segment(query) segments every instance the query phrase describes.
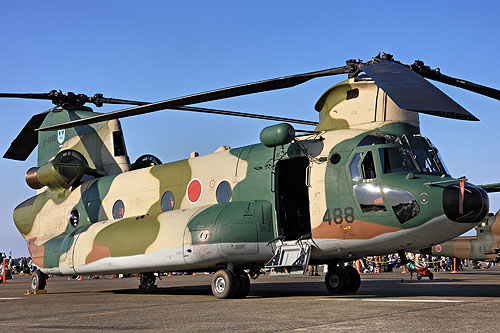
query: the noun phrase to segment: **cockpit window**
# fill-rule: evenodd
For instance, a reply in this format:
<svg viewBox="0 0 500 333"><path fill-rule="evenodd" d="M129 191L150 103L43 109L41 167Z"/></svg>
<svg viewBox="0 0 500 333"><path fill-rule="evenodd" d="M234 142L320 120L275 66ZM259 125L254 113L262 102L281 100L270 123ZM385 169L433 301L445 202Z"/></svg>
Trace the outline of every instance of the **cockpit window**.
<svg viewBox="0 0 500 333"><path fill-rule="evenodd" d="M382 170L384 174L390 173L405 172L419 172L415 166L412 161L411 156L408 156L407 150L402 147L388 147L386 148L379 148L380 159L382 166Z"/></svg>
<svg viewBox="0 0 500 333"><path fill-rule="evenodd" d="M386 197L393 210L399 221L402 224L410 220L418 215L420 211L420 208L416 200L413 195L408 192L398 189L385 187L383 190Z"/></svg>
<svg viewBox="0 0 500 333"><path fill-rule="evenodd" d="M448 171L437 150L428 139L419 135L414 137L411 148L416 158L416 160L421 170L421 172L426 173L440 175L444 174L449 175Z"/></svg>
<svg viewBox="0 0 500 333"><path fill-rule="evenodd" d="M450 175L438 151L427 138L419 134L408 136L404 134L400 137L399 136L385 133L373 132L366 136L359 142L358 146L385 145L398 145L398 147L379 148L380 160L381 160L383 173L408 172L421 173L439 175ZM371 179L368 174L365 178L366 179ZM365 159L369 158L367 153Z"/></svg>
<svg viewBox="0 0 500 333"><path fill-rule="evenodd" d="M372 153L371 151L368 151L361 165L362 172L364 180L365 179L372 179L376 178L375 166Z"/></svg>
<svg viewBox="0 0 500 333"><path fill-rule="evenodd" d="M380 188L376 183L362 184L354 185L353 189L361 209L364 213L379 212L385 212L386 210L382 196Z"/></svg>
<svg viewBox="0 0 500 333"><path fill-rule="evenodd" d="M361 177L359 169L359 163L364 153L362 152L358 152L360 153L356 153L352 159L352 160L349 167L350 168L351 178L354 181L358 181L362 178Z"/></svg>
<svg viewBox="0 0 500 333"><path fill-rule="evenodd" d="M401 144L401 141L399 137L394 135L382 133L375 132L368 135L362 139L358 145L359 146L377 145L380 144Z"/></svg>

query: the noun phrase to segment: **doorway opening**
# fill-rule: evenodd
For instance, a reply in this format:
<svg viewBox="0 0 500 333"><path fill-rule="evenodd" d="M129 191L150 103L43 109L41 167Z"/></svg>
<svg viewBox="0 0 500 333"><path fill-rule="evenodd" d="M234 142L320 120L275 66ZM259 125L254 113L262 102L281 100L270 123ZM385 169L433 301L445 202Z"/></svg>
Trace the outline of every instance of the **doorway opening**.
<svg viewBox="0 0 500 333"><path fill-rule="evenodd" d="M279 161L276 167L275 186L278 233L279 236L284 236L285 240L293 240L301 238L311 238L311 229L309 207L308 187L306 184L306 175L309 164L309 160L305 157Z"/></svg>

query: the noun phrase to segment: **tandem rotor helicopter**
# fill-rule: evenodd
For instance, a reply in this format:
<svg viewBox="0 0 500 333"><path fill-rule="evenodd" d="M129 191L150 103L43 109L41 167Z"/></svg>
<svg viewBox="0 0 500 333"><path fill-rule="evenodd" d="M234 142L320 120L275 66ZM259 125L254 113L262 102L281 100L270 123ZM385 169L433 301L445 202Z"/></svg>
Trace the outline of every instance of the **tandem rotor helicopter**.
<svg viewBox="0 0 500 333"><path fill-rule="evenodd" d="M57 107L32 116L3 157L24 161L38 145L38 166L28 170L25 182L38 193L17 206L14 212L14 222L25 239L34 263L40 269L33 274L31 289L44 289L48 275L140 273L140 289L155 288L155 272L182 271L213 271L212 292L217 298L243 298L249 293L250 277L256 278L267 268L272 276L303 274L309 264L329 264L325 282L328 291L334 294L358 291L361 281L357 270L344 263L364 256L418 250L452 239L477 225L489 211L487 191L462 179L453 178L430 140L420 133L419 113L464 120L479 120L423 78L436 80L500 100L500 91L444 75L420 61L406 65L394 60L390 54L380 54L367 62L348 60L345 66L229 87L153 103L115 99L54 91L44 94L4 93L0 96L51 100ZM165 109L204 112L268 119L280 122L261 131L260 143L239 148L220 147L214 153L165 164L152 155L144 155L130 164L119 119ZM347 73L348 79L327 90L316 102L319 123L300 120L194 107L188 105L296 86L314 78ZM136 105L129 108L103 114L93 112L85 103L101 106L105 103ZM290 123L315 125L315 130L298 132Z"/></svg>

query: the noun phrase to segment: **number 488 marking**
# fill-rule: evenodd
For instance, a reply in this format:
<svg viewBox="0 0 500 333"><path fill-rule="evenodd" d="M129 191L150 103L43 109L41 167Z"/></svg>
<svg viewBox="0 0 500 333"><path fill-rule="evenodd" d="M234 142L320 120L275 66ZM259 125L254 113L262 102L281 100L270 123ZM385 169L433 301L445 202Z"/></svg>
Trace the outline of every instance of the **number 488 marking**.
<svg viewBox="0 0 500 333"><path fill-rule="evenodd" d="M341 208L334 208L330 213L330 209L327 209L323 217L323 222L327 222L330 226L333 221L336 224L341 224L345 221L347 223L353 223L354 221L354 209L351 207L347 207L343 210L343 212Z"/></svg>

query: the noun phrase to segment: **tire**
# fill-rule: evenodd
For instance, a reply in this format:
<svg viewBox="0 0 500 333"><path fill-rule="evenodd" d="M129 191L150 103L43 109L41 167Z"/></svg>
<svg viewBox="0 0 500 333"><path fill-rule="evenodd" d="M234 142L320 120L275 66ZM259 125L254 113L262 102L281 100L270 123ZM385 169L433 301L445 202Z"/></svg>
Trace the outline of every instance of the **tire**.
<svg viewBox="0 0 500 333"><path fill-rule="evenodd" d="M332 294L338 294L346 292L348 284L348 276L345 270L338 266L336 266L332 269L329 269L325 277L325 284L328 291Z"/></svg>
<svg viewBox="0 0 500 333"><path fill-rule="evenodd" d="M434 276L435 275L431 272L429 276L429 279L432 280L433 280Z"/></svg>
<svg viewBox="0 0 500 333"><path fill-rule="evenodd" d="M422 274L418 273L417 276L417 280L421 280L422 276Z"/></svg>
<svg viewBox="0 0 500 333"><path fill-rule="evenodd" d="M346 292L351 293L355 293L360 288L361 282L360 275L356 269L352 266L345 266L344 269L348 277L348 284L346 290Z"/></svg>
<svg viewBox="0 0 500 333"><path fill-rule="evenodd" d="M237 283L235 278L233 274L227 269L223 269L216 272L213 277L211 286L212 292L214 296L220 299L224 299L232 297L234 292L237 287Z"/></svg>
<svg viewBox="0 0 500 333"><path fill-rule="evenodd" d="M38 290L42 290L45 288L46 282L46 275L42 273L43 272L36 270L38 271L33 272L31 282L31 290L35 291Z"/></svg>
<svg viewBox="0 0 500 333"><path fill-rule="evenodd" d="M248 295L250 288L250 280L248 275L245 271L241 270L238 271L234 273L235 277L238 281L238 288L234 290L233 298L244 298Z"/></svg>
<svg viewBox="0 0 500 333"><path fill-rule="evenodd" d="M140 282L139 289L148 291L152 290L156 288L155 282L156 280L156 276L152 273L142 273L140 276Z"/></svg>

